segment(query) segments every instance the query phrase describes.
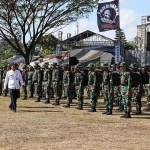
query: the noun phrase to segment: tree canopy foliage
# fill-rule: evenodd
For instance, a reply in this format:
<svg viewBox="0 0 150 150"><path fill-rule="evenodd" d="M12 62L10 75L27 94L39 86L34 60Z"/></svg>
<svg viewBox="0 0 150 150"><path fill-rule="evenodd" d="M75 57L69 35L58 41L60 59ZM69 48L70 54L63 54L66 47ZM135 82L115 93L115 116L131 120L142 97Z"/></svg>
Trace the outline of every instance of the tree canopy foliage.
<svg viewBox="0 0 150 150"><path fill-rule="evenodd" d="M37 41L48 31L55 32L59 29L62 28L67 25L78 20L79 19L84 17L88 17L89 13L91 13L96 6L98 1L99 0L1 0L0 3L0 38L4 40L10 45L12 46L14 50L15 50L25 58L27 64L29 64L30 60L30 54L33 54Z"/></svg>

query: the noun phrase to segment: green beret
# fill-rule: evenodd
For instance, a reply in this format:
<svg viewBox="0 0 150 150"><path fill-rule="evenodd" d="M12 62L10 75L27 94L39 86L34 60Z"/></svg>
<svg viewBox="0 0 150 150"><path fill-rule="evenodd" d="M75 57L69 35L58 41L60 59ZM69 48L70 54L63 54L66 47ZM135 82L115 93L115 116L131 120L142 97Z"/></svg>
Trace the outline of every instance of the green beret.
<svg viewBox="0 0 150 150"><path fill-rule="evenodd" d="M45 62L43 66L49 66L49 63L47 62Z"/></svg>
<svg viewBox="0 0 150 150"><path fill-rule="evenodd" d="M140 67L145 68L149 67L145 64L144 64Z"/></svg>
<svg viewBox="0 0 150 150"><path fill-rule="evenodd" d="M134 64L132 64L131 63L130 68L137 68L137 66L134 62Z"/></svg>
<svg viewBox="0 0 150 150"><path fill-rule="evenodd" d="M87 67L88 68L94 68L94 64L93 63L89 63Z"/></svg>
<svg viewBox="0 0 150 150"><path fill-rule="evenodd" d="M121 62L120 66L125 66L126 68L127 64L125 62Z"/></svg>
<svg viewBox="0 0 150 150"><path fill-rule="evenodd" d="M54 62L52 65L53 66L57 66L57 63Z"/></svg>
<svg viewBox="0 0 150 150"><path fill-rule="evenodd" d="M103 67L108 67L108 64L107 63L103 63L102 66Z"/></svg>

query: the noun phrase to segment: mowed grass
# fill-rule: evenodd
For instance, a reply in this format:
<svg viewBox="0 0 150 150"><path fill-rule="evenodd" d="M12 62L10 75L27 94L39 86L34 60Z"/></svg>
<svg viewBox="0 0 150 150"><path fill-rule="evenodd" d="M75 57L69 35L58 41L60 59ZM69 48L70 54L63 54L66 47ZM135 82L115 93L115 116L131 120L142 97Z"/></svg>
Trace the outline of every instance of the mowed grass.
<svg viewBox="0 0 150 150"><path fill-rule="evenodd" d="M83 150L109 150L149 150L150 144L150 112L142 112L142 115L134 116L133 114L131 119L120 119L120 115L124 112L116 112L117 107L114 107L113 114L112 116L102 115L102 112L105 111L105 106L100 102L103 102L103 99L98 99L97 112L93 113L87 112L89 108L90 100L85 99L83 108L85 109L80 111L76 109L77 105L77 101L73 100L70 108L62 108L66 101L65 99L61 99L60 106L53 106L54 99L51 100L50 104L44 104L42 99L41 103L36 103L33 101L37 98L28 98L28 100L24 100L18 99L17 106L17 112L15 113L9 110L8 105L9 107L10 99L11 98L7 97L0 96L0 150Z"/></svg>

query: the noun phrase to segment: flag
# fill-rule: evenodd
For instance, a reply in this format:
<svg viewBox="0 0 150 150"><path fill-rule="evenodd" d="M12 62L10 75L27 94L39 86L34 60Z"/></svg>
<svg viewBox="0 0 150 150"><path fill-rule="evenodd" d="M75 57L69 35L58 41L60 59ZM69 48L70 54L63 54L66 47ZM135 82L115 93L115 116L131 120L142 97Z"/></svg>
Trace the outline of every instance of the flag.
<svg viewBox="0 0 150 150"><path fill-rule="evenodd" d="M114 0L114 1L103 3L99 3L98 5L97 16L97 20L99 31L102 32L110 30L115 30L120 28L119 12L119 0Z"/></svg>

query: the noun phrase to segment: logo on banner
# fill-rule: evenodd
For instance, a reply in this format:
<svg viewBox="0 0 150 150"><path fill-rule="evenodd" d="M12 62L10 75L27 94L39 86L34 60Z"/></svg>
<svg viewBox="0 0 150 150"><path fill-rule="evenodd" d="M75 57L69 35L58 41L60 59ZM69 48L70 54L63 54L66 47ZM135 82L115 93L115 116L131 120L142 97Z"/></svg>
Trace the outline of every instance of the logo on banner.
<svg viewBox="0 0 150 150"><path fill-rule="evenodd" d="M116 45L115 48L115 61L118 62L120 61L120 45Z"/></svg>
<svg viewBox="0 0 150 150"><path fill-rule="evenodd" d="M116 23L116 17L119 16L119 12L118 7L114 4L108 4L104 6L99 10L98 14L100 14L100 19L102 22L111 24Z"/></svg>

